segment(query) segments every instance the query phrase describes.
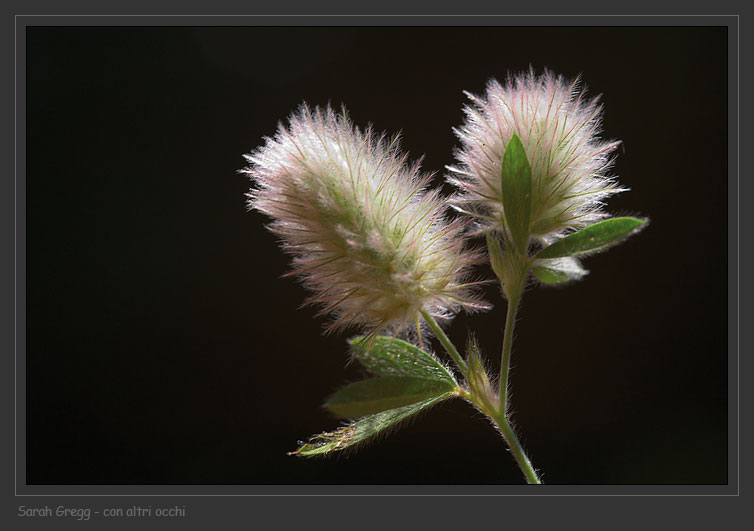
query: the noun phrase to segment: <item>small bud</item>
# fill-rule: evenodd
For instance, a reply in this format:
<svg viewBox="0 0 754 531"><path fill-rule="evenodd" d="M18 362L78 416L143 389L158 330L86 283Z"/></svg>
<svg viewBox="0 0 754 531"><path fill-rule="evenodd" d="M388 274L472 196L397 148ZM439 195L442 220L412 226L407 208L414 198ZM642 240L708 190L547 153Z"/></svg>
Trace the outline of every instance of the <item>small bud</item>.
<svg viewBox="0 0 754 531"><path fill-rule="evenodd" d="M473 337L469 339L467 346L468 366L468 379L469 395L472 403L475 404L488 414L495 414L498 410L500 406L500 402L498 394L495 390L483 365L476 340Z"/></svg>

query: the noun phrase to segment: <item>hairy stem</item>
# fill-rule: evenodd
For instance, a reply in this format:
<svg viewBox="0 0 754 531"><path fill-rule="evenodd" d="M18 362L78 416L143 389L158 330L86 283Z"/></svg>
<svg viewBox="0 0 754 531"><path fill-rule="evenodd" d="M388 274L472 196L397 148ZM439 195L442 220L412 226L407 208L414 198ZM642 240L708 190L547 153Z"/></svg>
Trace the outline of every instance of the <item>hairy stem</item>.
<svg viewBox="0 0 754 531"><path fill-rule="evenodd" d="M511 354L513 337L517 312L521 295L521 289L517 288L508 293L508 305L504 333L499 384L500 394L500 408L499 412L503 416L507 415L508 405L508 392Z"/></svg>
<svg viewBox="0 0 754 531"><path fill-rule="evenodd" d="M508 304L504 332L499 383L499 405L492 411L486 412L496 424L512 452L517 463L524 474L528 483L533 484L540 484L541 482L523 449L512 427L508 417L509 403L509 381L512 347L516 318L523 289L529 271L530 263L525 254L507 254L507 263L502 267L498 267L502 274L498 273Z"/></svg>
<svg viewBox="0 0 754 531"><path fill-rule="evenodd" d="M447 352L455 362L464 377L466 377L468 372L468 366L461 356L458 351L433 317L425 310L421 310L421 314L431 329L435 334Z"/></svg>
<svg viewBox="0 0 754 531"><path fill-rule="evenodd" d="M541 484L541 481L533 467L531 462L525 453L512 427L505 414L499 413L491 418L498 426L505 440L510 448L517 463L526 478L528 484Z"/></svg>
<svg viewBox="0 0 754 531"><path fill-rule="evenodd" d="M506 415L501 413L496 405L497 397L480 395L471 390L461 390L461 396L474 405L483 413L489 417L496 425L513 455L528 484L542 484L531 462L527 456L511 424Z"/></svg>

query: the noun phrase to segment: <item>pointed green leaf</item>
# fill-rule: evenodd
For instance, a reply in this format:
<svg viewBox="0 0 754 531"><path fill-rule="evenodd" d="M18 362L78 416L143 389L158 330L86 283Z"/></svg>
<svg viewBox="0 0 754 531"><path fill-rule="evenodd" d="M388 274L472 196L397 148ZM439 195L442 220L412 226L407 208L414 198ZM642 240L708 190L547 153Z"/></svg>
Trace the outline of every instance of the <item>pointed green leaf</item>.
<svg viewBox="0 0 754 531"><path fill-rule="evenodd" d="M520 252L526 252L529 231L531 204L531 169L527 156L520 138L514 133L506 147L502 162L501 183L502 196L505 218L513 240Z"/></svg>
<svg viewBox="0 0 754 531"><path fill-rule="evenodd" d="M605 249L619 243L645 226L648 220L630 217L620 217L602 221L583 229L557 241L537 254L536 259L546 259L593 253Z"/></svg>
<svg viewBox="0 0 754 531"><path fill-rule="evenodd" d="M570 257L550 259L541 259L535 260L532 267L532 271L535 277L542 283L553 285L578 280L588 274L588 271L583 268L577 259Z"/></svg>
<svg viewBox="0 0 754 531"><path fill-rule="evenodd" d="M411 344L396 338L387 336L372 337L366 336L354 338L350 342L354 355L368 370L379 376L396 376L421 378L443 382L455 387L457 383L451 372L431 354L426 352Z"/></svg>
<svg viewBox="0 0 754 531"><path fill-rule="evenodd" d="M356 445L378 434L386 434L388 430L404 420L451 396L450 392L409 406L393 409L365 417L349 424L333 432L328 432L313 436L308 443L304 444L291 455L310 456L327 454L331 452L343 450Z"/></svg>
<svg viewBox="0 0 754 531"><path fill-rule="evenodd" d="M335 393L324 405L329 410L339 416L349 418L357 418L391 409L402 407L445 394L452 391L456 387L451 383L421 378L387 376L374 378L353 383Z"/></svg>

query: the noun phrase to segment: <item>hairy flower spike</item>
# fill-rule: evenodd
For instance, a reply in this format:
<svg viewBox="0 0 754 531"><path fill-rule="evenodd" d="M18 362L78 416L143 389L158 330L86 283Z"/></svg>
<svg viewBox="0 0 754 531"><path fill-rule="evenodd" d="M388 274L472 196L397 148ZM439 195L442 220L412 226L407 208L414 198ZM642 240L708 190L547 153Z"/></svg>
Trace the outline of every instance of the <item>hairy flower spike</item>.
<svg viewBox="0 0 754 531"><path fill-rule="evenodd" d="M612 163L611 152L620 142L599 140L602 109L598 97L588 100L577 79L569 81L548 71L538 77L531 71L527 74L509 77L505 86L491 79L483 98L466 93L473 103L465 107L466 121L456 132L463 146L455 153L460 165L447 168L451 173L448 180L464 192L456 204L458 208L481 220L484 228L502 227L504 218L501 184L502 163L506 146L515 133L521 140L531 166L531 204L529 233L548 243L567 233L603 219L605 215L601 210L604 198L624 190L606 173Z"/></svg>
<svg viewBox="0 0 754 531"><path fill-rule="evenodd" d="M274 218L268 228L281 238L283 248L293 256L293 271L313 293L309 301L322 307L321 314L330 313L335 317L330 329L355 325L376 331L387 327L400 329L409 324L419 324L422 309L440 317L450 317L461 308L482 308L463 279L466 267L479 257L464 249L462 221L450 222L445 217L445 202L436 191L426 191L425 187L431 176L419 173L419 163L407 166L407 156L399 152L397 136L388 141L385 135L377 136L369 129L363 132L353 126L345 112L337 113L330 108L312 110L304 104L290 119L289 127L280 124L275 138L265 138L265 145L245 157L250 165L244 170L255 186L248 195L249 206Z"/></svg>

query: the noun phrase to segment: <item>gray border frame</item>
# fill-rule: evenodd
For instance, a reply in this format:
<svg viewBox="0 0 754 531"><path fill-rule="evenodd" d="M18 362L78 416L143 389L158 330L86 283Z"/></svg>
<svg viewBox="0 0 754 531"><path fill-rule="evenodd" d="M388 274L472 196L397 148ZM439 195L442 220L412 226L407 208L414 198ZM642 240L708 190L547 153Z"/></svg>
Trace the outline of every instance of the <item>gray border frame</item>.
<svg viewBox="0 0 754 531"><path fill-rule="evenodd" d="M656 15L631 15L620 17L593 15L482 15L389 16L315 15L304 16L268 15L231 16L221 15L143 15L106 16L74 15L45 16L39 15L14 15L15 112L14 117L14 230L14 386L14 497L17 504L40 505L48 502L47 497L161 497L165 504L186 504L180 500L186 497L312 497L315 501L323 496L373 497L378 496L446 496L475 497L508 496L562 497L595 496L601 497L646 496L672 497L685 496L739 496L740 397L739 278L739 216L740 194L739 169L739 106L740 102L739 15L704 16L694 15L675 17ZM309 485L268 486L264 485L236 486L29 486L25 484L24 382L25 366L25 215L25 126L23 112L25 105L25 28L29 25L65 25L98 26L102 25L175 26L207 25L216 26L260 25L266 26L356 25L369 26L392 25L407 26L576 25L585 26L681 26L724 25L728 27L729 48L728 69L729 95L729 184L728 191L729 221L728 244L730 260L728 290L729 312L729 485L593 486L546 485L541 487L509 485L492 486L410 485L403 486ZM205 525L215 524L212 513L202 519ZM470 504L454 501L458 509ZM136 498L133 503L145 505L146 501ZM105 505L91 502L92 508ZM451 524L453 517L444 520Z"/></svg>

